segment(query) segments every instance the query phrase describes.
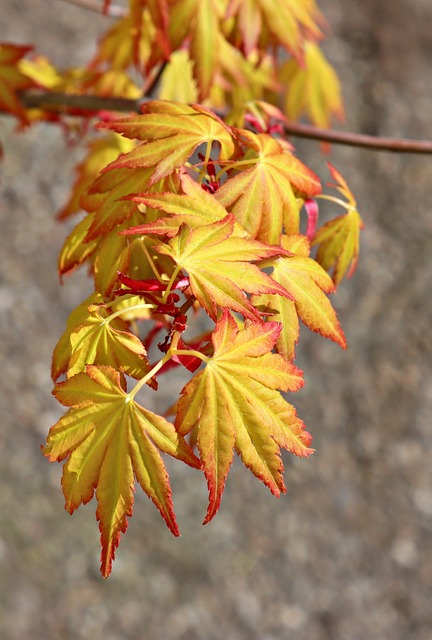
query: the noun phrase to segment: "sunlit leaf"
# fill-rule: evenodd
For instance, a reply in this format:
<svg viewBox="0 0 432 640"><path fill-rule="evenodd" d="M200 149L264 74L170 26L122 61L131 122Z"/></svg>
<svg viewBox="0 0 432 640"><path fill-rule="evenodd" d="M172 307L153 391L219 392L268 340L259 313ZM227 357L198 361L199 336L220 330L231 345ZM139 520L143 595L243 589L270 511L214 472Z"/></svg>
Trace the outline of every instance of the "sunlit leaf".
<svg viewBox="0 0 432 640"><path fill-rule="evenodd" d="M171 102L151 101L142 106L143 114L115 121L101 126L111 129L129 138L134 138L144 141L130 153L123 155L107 168L132 168L145 167L152 168L151 184L170 174L185 163L200 145L211 145L216 142L220 145L220 160L226 160L233 155L235 148L234 141L230 130L218 116L198 105L192 106Z"/></svg>
<svg viewBox="0 0 432 640"><path fill-rule="evenodd" d="M346 198L347 202L335 200L347 209L347 213L328 221L316 234L311 245L319 245L316 257L317 262L327 271L332 270L332 277L336 287L347 273L348 278L354 273L358 260L360 232L364 225L357 208L355 199L344 178L336 168L329 164L330 173L337 184L332 185ZM328 200L334 200L331 196Z"/></svg>
<svg viewBox="0 0 432 640"><path fill-rule="evenodd" d="M120 540L120 535L126 531L128 517L132 516L134 486L135 480L152 500L174 535L179 535L171 500L171 491L166 470L158 449L194 467L199 467L199 462L183 438L166 419L143 408L127 395L124 378L111 367L88 365L85 372L80 373L55 387L54 394L60 403L72 409L51 428L43 452L52 461L67 461L63 469L62 486L66 502L65 507L71 513L81 505L90 501L95 493L98 503L97 514L101 536L101 572L105 578L110 574L115 553Z"/></svg>
<svg viewBox="0 0 432 640"><path fill-rule="evenodd" d="M254 299L253 302L263 310L267 308L271 313L271 319L280 322L284 328L277 339L277 351L288 360L292 360L295 355L295 346L298 340L299 332L298 317L312 330L336 342L345 349L346 341L335 312L326 294L334 292L334 286L330 277L316 261L309 257L309 243L304 236L282 236L282 247L291 252L290 256L270 261L273 268L272 277L283 286L291 294L291 299L273 295Z"/></svg>
<svg viewBox="0 0 432 640"><path fill-rule="evenodd" d="M284 110L288 118L295 121L299 119L302 114L306 114L315 125L325 128L329 126L333 115L342 121L344 112L339 80L333 68L327 61L318 45L312 42L307 42L305 48L305 58L302 64L292 58L283 64L279 72L279 77L286 90L284 101Z"/></svg>
<svg viewBox="0 0 432 640"><path fill-rule="evenodd" d="M169 245L161 245L158 249L161 253L171 256L175 263L189 275L191 291L212 319L216 319L218 312L221 308L232 309L251 319L260 319L259 313L248 300L245 293L273 293L285 296L289 296L286 290L252 262L267 257L284 254L284 250L279 247L266 245L254 239L233 237L235 217L231 214L221 221L192 229L185 226L181 227L179 234L170 241Z"/></svg>
<svg viewBox="0 0 432 640"><path fill-rule="evenodd" d="M6 43L0 43L0 108L1 110L14 115L23 123L27 123L28 119L25 111L20 102L17 92L34 86L34 82L19 69L19 62L28 52L32 50L32 46L23 46Z"/></svg>
<svg viewBox="0 0 432 640"><path fill-rule="evenodd" d="M297 201L296 192L310 196L318 194L321 190L319 178L290 152L285 151L279 142L267 134L255 134L245 131L241 133L250 148L242 160L242 165L246 159L251 166L229 178L216 193L215 197L230 211L234 213L239 223L249 232L251 236L268 243L277 244L284 229L286 233L299 233L299 205Z"/></svg>
<svg viewBox="0 0 432 640"><path fill-rule="evenodd" d="M277 496L285 490L280 447L300 456L308 456L312 451L309 447L311 439L294 409L282 396L279 391L294 391L299 389L303 383L300 371L276 354L271 353L282 327L274 322L249 324L246 328L239 330L237 324L226 310L213 334L214 355L209 359L205 369L197 374L183 389L179 403L176 424L179 433L183 435L195 430L199 450L209 489L209 504L205 522L210 521L218 509L235 448L246 466Z"/></svg>
<svg viewBox="0 0 432 640"><path fill-rule="evenodd" d="M317 23L322 19L314 0L245 0L231 0L228 15L236 17L238 28L246 53L251 53L258 47L265 49L271 42L272 46L279 45L287 49L291 54L300 59L302 58L305 35L317 39L322 35Z"/></svg>
<svg viewBox="0 0 432 640"><path fill-rule="evenodd" d="M110 311L102 306L94 306L89 309L87 316L83 322L76 326L70 335L71 355L68 367L68 377L84 371L87 364L108 365L134 378L142 378L149 370L149 364L146 351L140 339L128 330L128 324L118 316L110 320Z"/></svg>

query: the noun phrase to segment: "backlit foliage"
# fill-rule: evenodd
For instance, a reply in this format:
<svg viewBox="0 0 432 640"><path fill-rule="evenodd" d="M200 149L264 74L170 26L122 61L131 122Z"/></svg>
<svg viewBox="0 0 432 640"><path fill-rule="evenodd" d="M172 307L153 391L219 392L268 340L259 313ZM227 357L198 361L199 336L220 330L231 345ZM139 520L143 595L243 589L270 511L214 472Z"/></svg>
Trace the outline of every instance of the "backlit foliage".
<svg viewBox="0 0 432 640"><path fill-rule="evenodd" d="M305 115L321 127L343 114L338 79L319 46L327 26L314 0L130 0L126 14L114 20L108 16L113 4L107 0L100 4L110 23L87 67L60 70L42 54L27 56L31 48L9 44L0 45L0 108L15 115L22 124L48 119L85 138L87 154L77 167L72 194L58 215L60 219L78 217L60 252L58 266L61 277L84 265L93 279L95 292L73 311L55 349L52 364L55 398L69 410L50 430L43 451L48 460L64 462L62 486L69 513L96 496L102 549L101 572L108 577L116 549L133 511L134 486L138 483L151 499L174 535L179 534L172 503L170 485L161 452L202 471L208 484L209 501L205 524L217 513L234 454L277 496L285 491L281 449L305 458L312 453L310 436L286 394L300 390L304 375L294 364L301 323L346 348L345 338L328 295L356 265L361 222L353 195L341 173L330 165L334 187L345 199L324 194L319 177L299 159L284 135L284 123ZM30 90L47 93L62 92L72 96L131 99L131 113L123 115L110 108L26 109L19 92ZM164 383L165 370L184 367L191 377L177 398L172 398L173 420L148 410L136 398L143 386L156 395ZM317 230L317 199L323 197L346 211ZM195 336L184 332L198 312L207 317L207 330Z"/></svg>

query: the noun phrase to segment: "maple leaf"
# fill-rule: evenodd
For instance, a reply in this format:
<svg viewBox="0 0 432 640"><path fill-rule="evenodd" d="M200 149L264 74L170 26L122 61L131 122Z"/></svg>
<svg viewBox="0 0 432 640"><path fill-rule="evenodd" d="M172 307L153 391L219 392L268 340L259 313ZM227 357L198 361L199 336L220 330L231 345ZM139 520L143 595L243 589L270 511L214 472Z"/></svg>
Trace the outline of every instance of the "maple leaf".
<svg viewBox="0 0 432 640"><path fill-rule="evenodd" d="M298 317L312 330L336 342L345 349L346 343L345 337L334 310L326 294L334 292L334 285L331 278L317 262L309 257L309 242L305 236L283 236L281 240L281 246L292 254L286 257L265 262L273 267L272 277L284 287L291 294L291 299L273 295L267 296L254 297L252 302L263 311L267 308L272 312L271 319L281 323L285 329L280 333L276 344L278 352L287 360L292 360L295 355L295 346L298 342L299 330Z"/></svg>
<svg viewBox="0 0 432 640"><path fill-rule="evenodd" d="M190 57L193 65L193 72L197 85L200 102L208 97L218 67L219 57L219 44L223 37L221 22L223 15L221 4L218 0L178 0L171 5L168 30L170 43L173 50L179 49L187 38Z"/></svg>
<svg viewBox="0 0 432 640"><path fill-rule="evenodd" d="M195 81L193 77L193 67L187 49L183 49L172 53L161 77L160 83L160 87L158 95L161 100L178 101L186 104L198 101L198 93ZM181 76L182 82L178 81Z"/></svg>
<svg viewBox="0 0 432 640"><path fill-rule="evenodd" d="M258 267L250 262L286 253L281 247L269 246L249 238L241 238L233 236L235 219L233 214L228 214L225 218L217 222L191 229L185 225L180 228L179 234L166 245L161 244L156 248L159 252L170 256L180 268L187 272L190 283L191 291L212 319L216 319L219 309L225 307L241 313L244 317L255 320L260 318L259 313L249 301L244 292L251 293L273 293L285 296L289 296L286 290Z"/></svg>
<svg viewBox="0 0 432 640"><path fill-rule="evenodd" d="M97 249L100 243L99 237L89 243L86 239L90 228L93 223L94 218L94 214L88 214L75 226L67 237L59 254L57 263L60 276L71 271L91 258Z"/></svg>
<svg viewBox="0 0 432 640"><path fill-rule="evenodd" d="M70 335L71 353L67 374L69 378L85 369L87 364L109 365L118 370L122 370L125 374L135 378L142 378L150 369L147 353L142 342L128 330L128 324L119 317L110 318L110 312L102 306L90 306L88 314L84 321L73 329Z"/></svg>
<svg viewBox="0 0 432 640"><path fill-rule="evenodd" d="M284 100L284 112L290 120L298 120L303 113L307 114L312 122L318 126L325 128L329 126L332 116L336 116L339 120L343 120L344 114L340 83L334 69L328 62L317 44L310 42L305 43L305 58L303 64L299 65L297 60L289 60L283 64L279 71L279 77L283 85L287 88Z"/></svg>
<svg viewBox="0 0 432 640"><path fill-rule="evenodd" d="M151 167L152 176L148 184L152 185L186 163L189 158L200 145L206 144L208 148L215 142L220 143L220 160L225 160L231 157L236 149L230 128L216 115L200 105L190 106L174 102L150 101L142 106L142 114L100 125L101 128L109 128L129 138L134 138L144 141L132 151L122 156L105 169L124 168Z"/></svg>
<svg viewBox="0 0 432 640"><path fill-rule="evenodd" d="M28 120L25 110L22 106L16 92L31 88L35 83L19 69L19 62L28 52L32 50L32 46L23 46L6 43L0 43L0 109L16 116L22 123L26 124Z"/></svg>
<svg viewBox="0 0 432 640"><path fill-rule="evenodd" d="M312 246L319 245L316 257L317 262L327 271L333 269L332 276L335 287L341 282L346 272L349 278L354 273L358 260L360 230L364 228L364 224L357 210L357 205L354 197L345 180L339 171L328 162L330 172L336 184L332 185L346 198L347 202L331 196L319 196L337 203L347 209L347 213L331 220L318 230L312 242Z"/></svg>
<svg viewBox="0 0 432 640"><path fill-rule="evenodd" d="M87 191L103 168L118 157L120 153L125 153L133 148L132 142L115 134L111 134L106 137L93 139L87 145L88 153L82 162L78 164L75 170L77 177L72 188L71 197L58 214L58 219L64 219L83 209L80 203L81 198Z"/></svg>
<svg viewBox="0 0 432 640"><path fill-rule="evenodd" d="M113 26L108 30L100 40L97 52L90 64L90 68L96 68L108 66L109 68L119 70L125 70L129 67L135 64L140 67L144 66L150 58L152 50L152 45L155 40L156 31L148 12L141 12L138 18L130 15L115 22Z"/></svg>
<svg viewBox="0 0 432 640"><path fill-rule="evenodd" d="M238 31L247 55L259 48L266 49L269 44L273 46L277 44L283 46L294 56L301 60L302 58L305 34L317 40L322 36L317 24L321 17L314 0L301 1L295 0L231 0L227 17L236 17L238 25Z"/></svg>
<svg viewBox="0 0 432 640"><path fill-rule="evenodd" d="M205 190L187 174L182 174L180 182L184 193L178 194L169 192L161 193L147 193L130 196L133 201L151 208L165 212L168 216L160 218L155 221L127 229L123 234L150 233L171 236L176 235L180 226L184 224L192 228L218 221L226 217L227 211L216 198ZM246 236L245 230L236 222L234 228L233 235Z"/></svg>
<svg viewBox="0 0 432 640"><path fill-rule="evenodd" d="M137 318L145 319L150 317L149 310L144 308L138 309L136 307L140 300L137 296L126 300L117 300L113 302L105 298L99 292L94 292L73 310L68 317L65 330L58 342L53 353L51 373L53 381L56 382L60 376L66 372L70 363L73 351L72 342L77 340L71 337L82 327L89 323L90 310L98 309L100 315L109 316L108 312L104 305L110 303L111 312L122 311L121 318L117 316L110 319L110 327L120 332L128 330L128 322ZM146 354L138 344L131 348L138 350L137 358L132 354L135 365L141 366L146 363L140 358ZM125 370L120 360L119 368ZM104 357L110 357L107 352ZM133 308L131 313L129 307ZM97 364L104 364L102 361ZM68 378L71 375L69 371Z"/></svg>
<svg viewBox="0 0 432 640"><path fill-rule="evenodd" d="M100 174L87 191L81 198L80 203L83 208L90 213L95 212L85 240L87 242L106 234L131 217L138 210L136 205L131 199L123 199L126 195L139 191L148 186L152 175L150 169L137 168L133 172L126 169L115 169Z"/></svg>
<svg viewBox="0 0 432 640"><path fill-rule="evenodd" d="M298 192L311 197L321 192L321 185L318 177L290 152L285 151L279 142L267 134L256 134L243 130L239 133L250 148L241 161L243 165L246 159L252 166L229 178L218 190L215 194L216 199L235 215L237 220L253 237L271 244L277 244L284 227L286 233L298 233L299 221L299 206L294 189ZM235 171L235 162L232 167Z"/></svg>
<svg viewBox="0 0 432 640"><path fill-rule="evenodd" d="M90 262L90 270L93 274L96 290L105 296L110 295L117 282L119 271L133 273L135 277L145 279L154 275L154 269L159 269L162 278L165 273L170 279L174 267L171 260L155 252L154 247L156 240L142 236L132 239L123 233L130 225L134 228L143 220L144 216L137 208L130 218L109 232L90 241L88 240L89 230L93 223L95 214L89 214L79 222L66 239L60 252L58 262L59 272L61 276L73 270L86 262Z"/></svg>
<svg viewBox="0 0 432 640"><path fill-rule="evenodd" d="M209 100L211 104L220 109L230 108L224 120L228 124L239 127L243 127L245 123L245 115L250 103L259 98L263 98L269 92L276 93L280 91L280 86L276 76L276 70L273 59L269 54L251 55L246 58L235 46L221 37L218 42L219 70L216 74L212 87Z"/></svg>
<svg viewBox="0 0 432 640"><path fill-rule="evenodd" d="M94 276L96 289L104 295L109 295L117 279L117 270L123 271L127 269L134 244L144 242L142 239L131 242L129 238L122 236L121 231L127 228L128 222L134 225L142 221L143 215L136 209L129 220L103 236L97 237L89 242L88 236L94 222L94 214L89 214L79 222L66 239L59 255L58 266L60 275L64 275L87 261L91 261L91 270Z"/></svg>
<svg viewBox="0 0 432 640"><path fill-rule="evenodd" d="M103 297L98 293L93 293L89 296L71 312L67 320L65 331L57 343L53 353L52 362L51 375L54 382L66 371L71 355L70 337L73 330L79 325L84 322L88 315L88 306L103 303Z"/></svg>
<svg viewBox="0 0 432 640"><path fill-rule="evenodd" d="M240 330L228 311L224 310L222 317L218 323L212 337L214 355L208 359L206 368L194 376L181 392L176 420L176 426L179 433L183 435L195 430L198 447L209 490L209 503L205 523L209 522L218 510L227 475L232 462L234 446L244 463L276 496L285 491L282 461L280 457L280 447L300 456L308 456L312 451L309 447L311 438L292 406L277 391L297 391L303 383L300 371L277 354L270 353L281 330L281 325L275 322L253 323Z"/></svg>
<svg viewBox="0 0 432 640"><path fill-rule="evenodd" d="M62 486L66 502L65 508L71 513L81 505L90 502L96 489L98 507L96 512L101 534L101 572L105 578L110 574L115 553L121 534L127 529L127 518L132 516L134 484L135 479L159 510L167 525L174 535L179 535L172 504L171 491L167 473L158 449L196 468L200 468L200 463L185 440L166 419L147 410L138 404L126 393L124 377L112 367L88 365L85 371L56 386L53 392L58 401L71 408L50 430L43 453L51 461L68 459L63 469Z"/></svg>

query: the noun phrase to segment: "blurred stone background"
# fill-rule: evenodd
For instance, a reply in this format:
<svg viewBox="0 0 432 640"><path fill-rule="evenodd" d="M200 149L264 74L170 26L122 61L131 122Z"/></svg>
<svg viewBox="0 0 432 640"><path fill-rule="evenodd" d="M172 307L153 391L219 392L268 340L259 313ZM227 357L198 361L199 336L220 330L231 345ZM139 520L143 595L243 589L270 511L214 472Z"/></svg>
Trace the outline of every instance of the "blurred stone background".
<svg viewBox="0 0 432 640"><path fill-rule="evenodd" d="M293 400L315 439L316 454L306 462L285 455L287 495L276 501L238 462L231 472L219 514L209 526L200 526L206 509L206 484L193 470L168 462L182 538L174 539L146 498L137 493L134 517L121 544L110 580L99 577L99 542L93 502L70 517L65 510L59 483L61 468L44 460L39 449L48 429L62 413L50 394L50 356L70 311L90 289L83 273L75 274L61 287L56 276L56 258L67 230L55 221L55 213L66 200L78 151L66 147L59 128L38 126L16 137L11 119L0 119L0 133L6 156L1 166L0 251L0 416L0 638L7 640L160 640L288 640L429 640L432 636L432 399L430 330L432 325L432 157L406 156L333 147L329 159L343 172L354 191L366 223L359 267L351 282L343 284L334 300L350 346L347 352L309 332L302 334L298 363L305 369L306 387ZM432 3L428 0L322 0L320 4L334 32L324 48L342 78L347 111L346 129L373 134L432 139ZM38 49L65 66L87 59L104 21L96 15L55 0L0 0L0 40L37 44ZM317 143L296 141L299 156L327 180L326 162Z"/></svg>

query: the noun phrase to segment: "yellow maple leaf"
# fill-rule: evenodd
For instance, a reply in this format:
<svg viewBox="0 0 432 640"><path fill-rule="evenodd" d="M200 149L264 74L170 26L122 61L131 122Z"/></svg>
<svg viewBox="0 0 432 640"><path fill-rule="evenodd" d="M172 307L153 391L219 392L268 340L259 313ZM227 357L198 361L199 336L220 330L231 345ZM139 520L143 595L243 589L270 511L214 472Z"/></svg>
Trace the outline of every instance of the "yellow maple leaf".
<svg viewBox="0 0 432 640"><path fill-rule="evenodd" d="M212 319L216 319L220 308L231 309L250 319L259 319L260 315L247 298L245 293L273 293L284 296L289 296L286 290L251 262L285 253L281 247L266 245L254 239L237 237L233 235L235 220L233 214L229 214L220 221L191 229L185 225L180 228L179 234L169 241L169 245L160 245L157 249L160 253L170 256L177 266L177 270L183 269L189 277L191 291Z"/></svg>
<svg viewBox="0 0 432 640"><path fill-rule="evenodd" d="M286 116L291 120L296 121L305 113L316 126L325 128L329 126L333 116L343 121L344 113L340 83L335 71L326 59L318 45L313 42L306 42L303 63L299 64L297 60L291 59L282 64L278 76L282 84L286 89L284 100L284 109Z"/></svg>
<svg viewBox="0 0 432 640"><path fill-rule="evenodd" d="M23 123L28 123L28 118L25 110L20 102L17 92L34 87L34 81L23 73L19 66L21 60L28 52L32 50L32 46L23 46L6 43L0 43L0 109L14 115Z"/></svg>
<svg viewBox="0 0 432 640"><path fill-rule="evenodd" d="M358 260L360 236L360 231L364 228L364 224L357 209L357 203L345 179L337 169L328 163L331 174L335 182L334 186L348 201L343 201L332 196L323 195L319 197L335 202L346 209L347 213L332 219L319 229L313 239L312 246L318 245L316 260L326 271L333 269L332 276L335 287L340 283L346 272L348 277L352 276L356 268Z"/></svg>
<svg viewBox="0 0 432 640"><path fill-rule="evenodd" d="M277 244L284 229L286 233L299 233L299 206L296 193L312 196L321 192L321 185L318 177L290 152L285 150L279 142L267 134L256 134L242 129L239 133L249 148L241 160L241 172L230 177L214 195L229 211L234 213L239 223L248 231L251 236L268 243ZM250 168L243 168L246 162L251 164ZM235 171L236 166L234 162L231 169Z"/></svg>
<svg viewBox="0 0 432 640"><path fill-rule="evenodd" d="M299 335L299 319L312 330L338 343L342 348L346 348L346 342L344 334L331 303L326 294L334 292L334 285L331 278L317 262L309 257L309 242L305 236L293 236L282 236L281 243L282 247L289 251L290 255L279 259L263 262L273 267L272 277L283 286L290 293L291 298L282 297L273 295L268 296L254 297L253 301L262 311L269 310L271 319L280 322L284 328L278 338L276 345L278 352L289 361L295 357L295 348Z"/></svg>
<svg viewBox="0 0 432 640"><path fill-rule="evenodd" d="M127 395L125 378L111 367L88 365L85 371L55 386L53 394L62 404L71 408L50 430L43 453L51 461L67 461L63 468L62 487L66 502L65 507L70 513L91 500L95 491L98 503L97 514L101 536L101 572L104 577L108 577L121 535L127 529L127 518L132 515L135 479L158 509L173 535L179 535L172 504L171 491L167 473L158 449L198 469L201 465L189 446L166 419L143 408Z"/></svg>
<svg viewBox="0 0 432 640"><path fill-rule="evenodd" d="M285 491L282 461L280 457L280 447L304 458L313 452L310 448L311 437L304 429L304 424L296 415L295 409L281 395L279 391L297 391L303 383L300 371L277 354L271 353L282 327L276 322L252 323L240 330L229 311L225 310L212 337L214 353L207 361L205 369L197 374L182 390L176 420L177 431L183 435L196 430L196 438L209 490L209 504L205 522L209 522L218 510L227 475L232 462L234 447L244 463L276 496Z"/></svg>

